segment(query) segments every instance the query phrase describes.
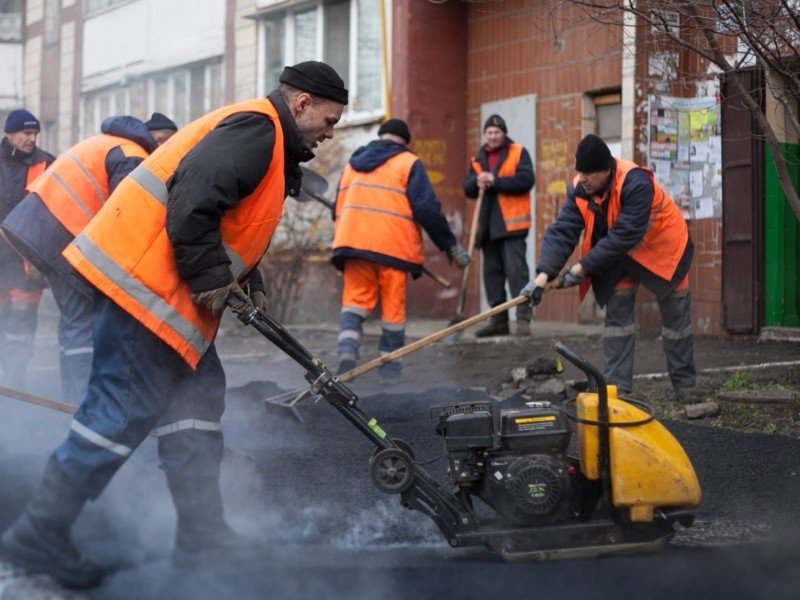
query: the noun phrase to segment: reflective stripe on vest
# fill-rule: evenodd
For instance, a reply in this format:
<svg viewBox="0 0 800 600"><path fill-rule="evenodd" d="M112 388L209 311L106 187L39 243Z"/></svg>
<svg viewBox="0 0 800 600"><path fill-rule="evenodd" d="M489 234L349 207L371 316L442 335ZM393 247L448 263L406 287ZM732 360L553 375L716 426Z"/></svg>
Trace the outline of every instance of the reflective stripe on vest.
<svg viewBox="0 0 800 600"><path fill-rule="evenodd" d="M335 230L333 249L346 247L388 256L413 264L422 264L424 260L423 244L420 226L415 222L407 194L407 185L411 169L418 159L412 152L404 151L394 156L374 170L366 173L357 171L348 164L344 169L337 194Z"/></svg>
<svg viewBox="0 0 800 600"><path fill-rule="evenodd" d="M233 114L245 112L264 114L275 127L275 145L268 170L256 189L223 215L220 225L222 246L231 263L231 271L238 280L258 264L280 220L285 195L283 133L276 110L267 99L256 99L216 110L181 129L123 180L94 219L64 252L66 258L78 272L182 356L193 369L214 339L220 321L209 310L192 303L189 283L180 278L171 245L166 232L167 203L168 195L166 184L184 157L216 126Z"/></svg>
<svg viewBox="0 0 800 600"><path fill-rule="evenodd" d="M532 223L531 212L531 192L516 195L506 194L497 192L497 197L506 230L510 232L529 229ZM514 176L522 156L523 146L516 144L509 144L507 155L496 174L499 177L509 177ZM471 163L476 174L482 173L483 169L479 162L473 159Z"/></svg>
<svg viewBox="0 0 800 600"><path fill-rule="evenodd" d="M77 235L100 209L109 196L109 182L105 163L108 153L115 148L124 148L124 156L144 158L148 156L147 151L137 144L123 137L101 134L78 143L56 159L43 175L28 187L28 191L38 195L50 211L73 236Z"/></svg>
<svg viewBox="0 0 800 600"><path fill-rule="evenodd" d="M609 229L614 226L622 208L621 201L622 189L628 173L633 169L642 169L649 177L654 189L650 218L647 231L638 245L628 251L628 255L644 267L662 279L671 280L674 275L688 242L688 229L678 206L669 195L655 180L651 171L632 162L617 158L613 181L611 185L607 211L607 225ZM588 206L589 200L575 196L575 202L584 220L585 228L581 251L581 256L585 256L591 251L595 214ZM591 283L588 277L580 289L582 300ZM580 183L577 175L572 182L575 189Z"/></svg>

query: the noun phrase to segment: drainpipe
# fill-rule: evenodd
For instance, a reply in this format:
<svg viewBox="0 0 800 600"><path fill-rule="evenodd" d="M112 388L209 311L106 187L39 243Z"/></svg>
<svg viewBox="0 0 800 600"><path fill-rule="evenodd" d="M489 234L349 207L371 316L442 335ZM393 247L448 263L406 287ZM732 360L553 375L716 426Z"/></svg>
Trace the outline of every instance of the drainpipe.
<svg viewBox="0 0 800 600"><path fill-rule="evenodd" d="M636 67L636 15L628 11L624 11L623 17L621 75L622 79L621 117L621 137L622 157L629 160L634 160L634 137L635 131L636 97L635 81ZM636 0L627 0L631 9L635 8Z"/></svg>

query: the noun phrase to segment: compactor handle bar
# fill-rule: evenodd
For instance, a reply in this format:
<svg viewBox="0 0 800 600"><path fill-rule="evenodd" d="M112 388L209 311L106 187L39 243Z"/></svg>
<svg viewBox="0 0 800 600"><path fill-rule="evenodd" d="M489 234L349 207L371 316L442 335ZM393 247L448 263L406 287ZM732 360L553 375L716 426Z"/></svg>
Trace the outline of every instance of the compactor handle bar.
<svg viewBox="0 0 800 600"><path fill-rule="evenodd" d="M591 391L596 391L598 395L599 458L600 477L605 492L610 500L610 447L609 416L608 396L605 378L597 368L561 342L557 342L553 345L556 351L579 369L586 375Z"/></svg>

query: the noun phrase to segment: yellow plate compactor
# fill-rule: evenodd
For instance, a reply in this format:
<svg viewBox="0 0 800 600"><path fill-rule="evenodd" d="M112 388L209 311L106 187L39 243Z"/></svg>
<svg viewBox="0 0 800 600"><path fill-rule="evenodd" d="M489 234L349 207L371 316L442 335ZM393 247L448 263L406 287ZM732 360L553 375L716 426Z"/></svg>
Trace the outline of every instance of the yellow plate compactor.
<svg viewBox="0 0 800 600"><path fill-rule="evenodd" d="M589 391L577 396L574 410L547 402L532 402L517 408L499 408L492 402L457 402L430 407L435 432L443 438L450 485L441 477L434 477L415 460L412 448L403 441L389 437L374 418L370 418L357 407L357 396L273 318L249 305L236 314L241 321L254 327L305 369L313 393L320 395L373 442L376 449L368 464L372 481L381 492L399 495L402 507L422 512L432 519L452 547L481 545L512 560L538 560L654 550L664 545L674 534L677 525L690 526L702 496L692 464L676 439L653 416L652 409L641 402L617 397L615 387L606 385L601 372L560 342L554 349L586 374Z"/></svg>

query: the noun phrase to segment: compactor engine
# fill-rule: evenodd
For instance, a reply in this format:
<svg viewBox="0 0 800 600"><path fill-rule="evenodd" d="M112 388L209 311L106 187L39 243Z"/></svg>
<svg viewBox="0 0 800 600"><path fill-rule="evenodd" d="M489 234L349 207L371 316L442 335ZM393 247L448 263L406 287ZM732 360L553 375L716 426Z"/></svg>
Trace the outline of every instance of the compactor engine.
<svg viewBox="0 0 800 600"><path fill-rule="evenodd" d="M530 402L524 408L492 410L490 402L436 405L430 410L437 434L443 437L452 480L461 490L478 497L494 509L508 522L518 525L542 525L560 522L578 509L579 488L586 484L575 464L567 455L572 433L566 416L548 402Z"/></svg>

